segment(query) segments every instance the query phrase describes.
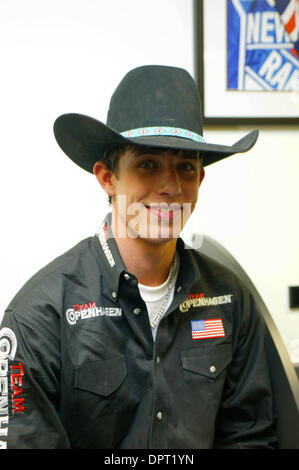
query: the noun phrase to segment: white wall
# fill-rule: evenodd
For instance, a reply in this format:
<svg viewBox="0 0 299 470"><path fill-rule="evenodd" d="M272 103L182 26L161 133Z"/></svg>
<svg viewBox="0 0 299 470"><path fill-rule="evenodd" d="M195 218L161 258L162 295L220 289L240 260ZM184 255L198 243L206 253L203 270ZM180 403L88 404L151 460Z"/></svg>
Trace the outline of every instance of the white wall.
<svg viewBox="0 0 299 470"><path fill-rule="evenodd" d="M260 136L254 148L246 154L234 156L206 168L206 177L201 188L201 199L196 211L202 210L202 223L203 231L219 240L237 259L254 282L270 311L278 327L293 360L299 363L299 309L293 310L289 309L288 286L299 285L299 219L298 215L299 189L298 181L299 169L299 127L264 127L260 128ZM233 143L251 129L228 128L210 128L205 133L206 141Z"/></svg>
<svg viewBox="0 0 299 470"><path fill-rule="evenodd" d="M56 117L65 112L80 112L105 121L110 96L123 75L133 67L145 64L162 64L184 67L193 75L193 0L108 0L25 0L2 0L0 4L0 52L1 56L0 117L1 132L0 147L1 154L0 215L1 219L0 270L0 315L15 293L38 269L82 239L93 234L107 209L106 196L102 193L93 176L76 167L60 150L53 136L52 125ZM262 128L258 145L247 155L233 157L208 168L195 216L200 228L221 241L234 254L256 283L279 327L290 353L292 353L292 341L299 339L299 312L291 313L287 301L287 286L299 284L299 234L298 211L299 189L297 182L299 171L298 128ZM206 141L232 144L250 129L232 128L211 128L205 131Z"/></svg>

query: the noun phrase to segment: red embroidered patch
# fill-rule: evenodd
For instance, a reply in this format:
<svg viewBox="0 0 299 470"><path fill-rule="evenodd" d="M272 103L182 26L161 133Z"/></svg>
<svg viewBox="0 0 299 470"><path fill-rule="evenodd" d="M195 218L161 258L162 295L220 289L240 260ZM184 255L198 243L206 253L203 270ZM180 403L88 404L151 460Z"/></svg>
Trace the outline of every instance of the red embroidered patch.
<svg viewBox="0 0 299 470"><path fill-rule="evenodd" d="M199 298L204 298L204 293L202 292L198 293L193 293L195 294L190 293L188 297L189 300Z"/></svg>
<svg viewBox="0 0 299 470"><path fill-rule="evenodd" d="M24 397L20 396L23 394L23 382L24 370L23 366L21 362L11 365L11 378L12 400L12 408L13 414L25 411L24 401Z"/></svg>

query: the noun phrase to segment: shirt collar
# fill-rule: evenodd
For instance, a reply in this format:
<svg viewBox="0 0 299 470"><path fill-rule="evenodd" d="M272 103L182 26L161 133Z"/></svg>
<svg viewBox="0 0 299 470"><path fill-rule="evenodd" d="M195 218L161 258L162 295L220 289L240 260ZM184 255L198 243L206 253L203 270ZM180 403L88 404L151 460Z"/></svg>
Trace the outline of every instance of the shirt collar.
<svg viewBox="0 0 299 470"><path fill-rule="evenodd" d="M111 226L112 214L108 213L102 223L94 238L94 244L97 254L99 255L103 274L111 291L111 296L114 301L116 301L118 296L119 282L121 276L127 273L126 268L120 254L112 232Z"/></svg>
<svg viewBox="0 0 299 470"><path fill-rule="evenodd" d="M100 258L103 275L111 291L111 298L115 301L117 300L120 281L124 276L130 276L132 282L137 286L138 282L136 276L126 270L126 267L121 257L111 229L112 214L108 212L100 227L94 238L94 243L95 249ZM189 288L199 279L199 269L196 259L195 261L193 250L187 247L182 239L178 237L177 248L180 258L180 266L177 283L183 291Z"/></svg>

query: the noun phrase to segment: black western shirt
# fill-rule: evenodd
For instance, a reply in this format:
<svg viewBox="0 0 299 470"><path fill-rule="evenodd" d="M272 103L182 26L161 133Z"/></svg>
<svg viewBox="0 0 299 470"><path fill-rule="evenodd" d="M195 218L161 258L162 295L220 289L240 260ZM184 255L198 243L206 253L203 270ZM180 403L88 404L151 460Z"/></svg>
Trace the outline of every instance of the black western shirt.
<svg viewBox="0 0 299 470"><path fill-rule="evenodd" d="M154 342L145 304L140 296L136 277L126 270L113 238L109 237L109 216L95 237L86 239L41 270L21 289L6 310L0 330L0 448L56 448L203 449L219 447L230 448L270 448L274 446L271 390L263 342L263 324L250 293L229 270L198 252L186 248L180 239L177 246L180 257L180 267L172 303L159 325Z"/></svg>

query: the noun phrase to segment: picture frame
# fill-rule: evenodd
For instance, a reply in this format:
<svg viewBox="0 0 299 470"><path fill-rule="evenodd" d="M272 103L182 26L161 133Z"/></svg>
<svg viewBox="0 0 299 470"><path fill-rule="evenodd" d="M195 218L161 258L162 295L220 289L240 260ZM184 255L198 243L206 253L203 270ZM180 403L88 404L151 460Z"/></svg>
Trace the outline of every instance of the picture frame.
<svg viewBox="0 0 299 470"><path fill-rule="evenodd" d="M242 51L240 38L245 36L239 27L239 42L232 42L232 33L238 30L238 14L254 0L194 0L195 79L198 85L203 108L204 124L208 125L263 124L299 124L299 57L293 61L286 43L288 36L283 27L279 24L277 14L271 8L272 0L257 0L264 3L262 6L266 11L269 4L268 12L254 12L250 18L251 23L247 27L247 41L257 38L260 43L248 45L243 51L243 89L238 88L235 84L238 73L236 66L242 71L236 57L242 55ZM246 67L247 53L251 53L250 48L261 62L253 73L250 67ZM254 75L263 75L261 81L256 83L249 75L244 73L245 67ZM281 52L283 59L278 67L279 60L272 60ZM268 44L262 43L264 50L260 48L261 34ZM292 64L284 66L285 56ZM233 29L230 23L233 19L237 24ZM281 43L275 43L276 38L275 33ZM238 7L238 11L234 12L234 7ZM245 75L250 78L244 80ZM242 19L244 28L244 16Z"/></svg>

